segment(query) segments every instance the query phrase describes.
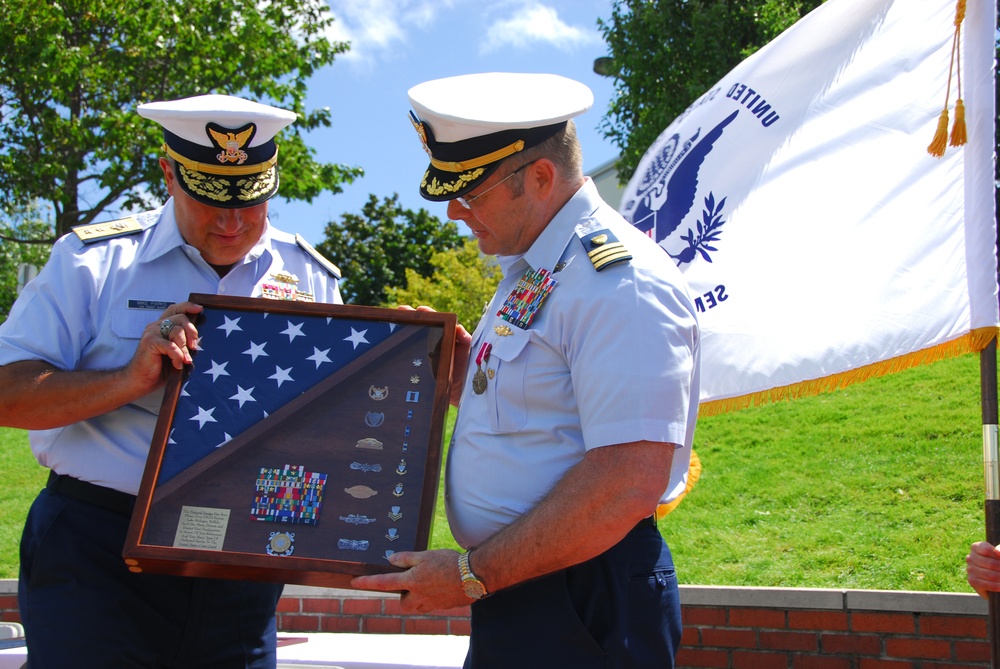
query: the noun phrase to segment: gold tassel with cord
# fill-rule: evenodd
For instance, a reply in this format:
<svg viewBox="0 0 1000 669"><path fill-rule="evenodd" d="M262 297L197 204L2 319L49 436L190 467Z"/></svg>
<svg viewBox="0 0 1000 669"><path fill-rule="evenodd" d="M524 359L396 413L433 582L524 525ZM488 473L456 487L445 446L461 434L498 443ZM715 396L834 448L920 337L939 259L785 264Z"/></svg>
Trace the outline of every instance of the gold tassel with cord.
<svg viewBox="0 0 1000 669"><path fill-rule="evenodd" d="M941 157L944 155L948 139L948 124L949 122L948 109L943 109L939 117L938 124L933 140L927 148L928 153L937 157Z"/></svg>
<svg viewBox="0 0 1000 669"><path fill-rule="evenodd" d="M951 146L960 146L966 143L966 129L964 103L962 99L961 82L961 25L965 17L966 9L966 0L957 0L949 70L944 107L938 122L934 138L927 148L928 153L936 157L943 157L948 141L948 112L952 80L954 75L957 83L957 99L955 113L955 122L951 136Z"/></svg>
<svg viewBox="0 0 1000 669"><path fill-rule="evenodd" d="M967 135L965 119L965 109L963 100L960 98L956 100L955 115L955 120L950 139L950 145L955 147L967 144Z"/></svg>

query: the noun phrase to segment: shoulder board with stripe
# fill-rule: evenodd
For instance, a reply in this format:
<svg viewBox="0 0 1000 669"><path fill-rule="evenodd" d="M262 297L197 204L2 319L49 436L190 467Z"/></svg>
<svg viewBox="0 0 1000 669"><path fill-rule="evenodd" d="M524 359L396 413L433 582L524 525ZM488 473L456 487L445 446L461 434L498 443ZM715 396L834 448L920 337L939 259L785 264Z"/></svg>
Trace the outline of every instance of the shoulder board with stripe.
<svg viewBox="0 0 1000 669"><path fill-rule="evenodd" d="M613 264L630 260L632 256L623 245L608 229L601 229L579 237L589 258L598 272Z"/></svg>
<svg viewBox="0 0 1000 669"><path fill-rule="evenodd" d="M130 216L119 220L88 224L73 227L72 230L84 244L88 244L108 239L139 233L143 229L136 217Z"/></svg>
<svg viewBox="0 0 1000 669"><path fill-rule="evenodd" d="M318 263L322 266L333 276L339 280L341 277L341 273L338 267L323 256L299 234L296 232L295 239L297 244Z"/></svg>

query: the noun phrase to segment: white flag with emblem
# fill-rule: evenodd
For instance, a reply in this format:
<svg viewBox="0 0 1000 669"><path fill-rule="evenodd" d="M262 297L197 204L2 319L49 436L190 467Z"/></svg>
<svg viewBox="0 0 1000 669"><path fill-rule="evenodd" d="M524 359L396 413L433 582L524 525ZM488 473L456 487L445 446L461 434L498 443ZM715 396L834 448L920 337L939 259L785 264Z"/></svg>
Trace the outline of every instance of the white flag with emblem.
<svg viewBox="0 0 1000 669"><path fill-rule="evenodd" d="M956 0L829 0L729 73L674 121L647 152L622 197L621 214L655 238L684 272L697 303L702 329L702 413L708 414L771 399L809 394L953 354L981 350L998 331L993 175L993 77L995 0L969 0L965 19L956 32ZM963 99L967 144L946 146L941 157L929 153L944 108L955 121L958 97Z"/></svg>

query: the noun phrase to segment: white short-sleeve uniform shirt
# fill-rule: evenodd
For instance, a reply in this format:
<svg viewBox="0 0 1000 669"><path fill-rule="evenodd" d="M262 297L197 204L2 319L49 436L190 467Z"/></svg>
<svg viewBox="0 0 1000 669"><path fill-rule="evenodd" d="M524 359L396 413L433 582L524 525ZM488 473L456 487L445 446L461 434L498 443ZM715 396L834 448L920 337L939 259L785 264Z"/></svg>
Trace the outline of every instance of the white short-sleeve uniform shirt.
<svg viewBox="0 0 1000 669"><path fill-rule="evenodd" d="M450 526L458 542L466 548L477 546L529 509L590 449L643 440L676 444L669 485L661 501L669 501L684 491L697 412L699 379L699 338L695 307L682 276L668 255L644 234L633 227L601 200L589 178L522 257L499 257L505 276L473 335L471 358L448 459L446 498ZM496 314L527 269L551 271L556 284L527 328L515 327ZM623 243L632 258L597 271L580 238L598 230ZM474 393L472 378L479 367L488 376L483 394ZM489 357L476 364L485 346L489 346Z"/></svg>
<svg viewBox="0 0 1000 669"><path fill-rule="evenodd" d="M145 326L156 321L166 307L196 293L258 297L271 275L284 270L299 278L298 290L312 293L316 302L341 303L337 279L297 243L294 236L267 225L261 238L244 259L221 278L205 261L198 250L184 241L177 228L172 199L163 208L136 216L142 232L85 244L72 232L56 242L47 266L22 291L0 331L0 364L39 359L63 370L99 370L124 366L132 357ZM31 448L38 462L56 472L132 494L137 492L160 406L161 390L109 413L60 428L30 432Z"/></svg>

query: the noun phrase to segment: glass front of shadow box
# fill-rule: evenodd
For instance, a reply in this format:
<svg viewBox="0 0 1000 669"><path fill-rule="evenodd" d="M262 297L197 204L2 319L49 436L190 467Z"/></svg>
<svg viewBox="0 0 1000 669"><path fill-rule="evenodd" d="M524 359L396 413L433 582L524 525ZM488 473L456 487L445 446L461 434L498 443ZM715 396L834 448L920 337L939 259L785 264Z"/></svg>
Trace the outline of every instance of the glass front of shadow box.
<svg viewBox="0 0 1000 669"><path fill-rule="evenodd" d="M386 558L397 550L426 550L440 473L441 445L454 343L455 319L453 314L192 295L191 300L206 307L196 322L200 338L192 365L169 378L124 554L130 570L346 587L352 575L393 571Z"/></svg>

